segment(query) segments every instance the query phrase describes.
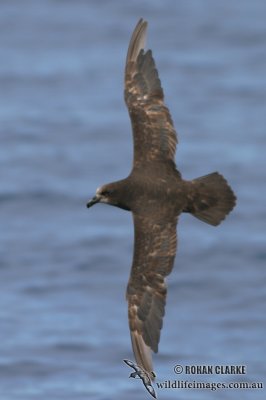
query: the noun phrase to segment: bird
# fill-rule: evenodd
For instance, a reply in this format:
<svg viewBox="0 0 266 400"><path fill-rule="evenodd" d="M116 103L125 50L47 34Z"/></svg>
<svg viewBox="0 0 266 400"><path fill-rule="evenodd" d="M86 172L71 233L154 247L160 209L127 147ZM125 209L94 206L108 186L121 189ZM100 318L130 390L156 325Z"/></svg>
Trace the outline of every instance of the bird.
<svg viewBox="0 0 266 400"><path fill-rule="evenodd" d="M175 156L177 141L177 134L169 110L165 104L162 86L151 49L145 50L147 27L147 21L141 18L138 22L132 34L127 52L124 79L124 97L132 126L134 149L132 170L125 179L103 185L96 190L96 194L87 204L88 208L97 203L104 203L132 212L134 227L134 245L132 266L126 292L126 297L128 304L128 319L133 352L137 363L154 380L155 375L153 371L152 352L157 353L165 309L167 289L166 278L172 271L177 250L177 235L176 228L180 213L189 213L204 222L213 226L219 225L236 204L236 196L224 177L220 173L215 172L190 180L184 180L175 163Z"/></svg>
<svg viewBox="0 0 266 400"><path fill-rule="evenodd" d="M129 377L132 378L137 378L141 379L142 382L147 391L155 398L157 398L157 397L156 393L152 384L151 376L145 371L140 367L134 363L130 360L126 359L122 360L130 367L134 369L135 372L132 372Z"/></svg>

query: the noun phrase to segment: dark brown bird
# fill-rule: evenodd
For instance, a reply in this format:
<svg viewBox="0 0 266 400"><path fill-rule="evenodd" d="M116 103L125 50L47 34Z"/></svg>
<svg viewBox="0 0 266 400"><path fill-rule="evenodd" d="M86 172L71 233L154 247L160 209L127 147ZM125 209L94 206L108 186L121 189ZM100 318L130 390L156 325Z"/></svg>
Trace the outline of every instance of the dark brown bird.
<svg viewBox="0 0 266 400"><path fill-rule="evenodd" d="M236 197L223 176L217 172L189 181L183 180L174 160L177 140L176 134L168 108L164 105L164 95L151 50L144 52L147 22L140 19L131 37L126 60L124 96L131 120L134 142L134 159L132 171L126 179L104 185L97 190L95 197L86 205L89 207L98 202L106 203L132 212L134 223L134 253L131 273L127 289L128 313L132 345L137 364L150 374L153 379L151 350L157 353L167 293L165 278L172 270L176 253L177 240L176 235L176 226L179 214L188 212L206 223L217 226L235 206Z"/></svg>

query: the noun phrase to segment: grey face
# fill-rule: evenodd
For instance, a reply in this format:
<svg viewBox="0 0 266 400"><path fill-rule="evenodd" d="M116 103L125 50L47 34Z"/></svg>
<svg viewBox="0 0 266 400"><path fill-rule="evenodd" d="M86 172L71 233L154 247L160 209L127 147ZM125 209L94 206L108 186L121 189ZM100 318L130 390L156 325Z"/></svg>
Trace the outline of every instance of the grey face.
<svg viewBox="0 0 266 400"><path fill-rule="evenodd" d="M111 193L110 191L103 186L104 187L101 187L96 190L96 194L87 204L87 208L89 208L95 204L99 202L104 203L109 203L109 197Z"/></svg>

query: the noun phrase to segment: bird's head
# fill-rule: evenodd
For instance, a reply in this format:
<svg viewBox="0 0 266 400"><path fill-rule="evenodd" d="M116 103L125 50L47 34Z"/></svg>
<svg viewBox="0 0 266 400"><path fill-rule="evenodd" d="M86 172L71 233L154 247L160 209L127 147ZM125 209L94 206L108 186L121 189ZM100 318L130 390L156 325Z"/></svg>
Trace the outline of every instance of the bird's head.
<svg viewBox="0 0 266 400"><path fill-rule="evenodd" d="M106 184L96 190L96 194L95 195L87 204L87 206L88 208L95 204L99 202L104 203L115 205L115 189L110 187L111 186L110 184Z"/></svg>
<svg viewBox="0 0 266 400"><path fill-rule="evenodd" d="M89 208L95 204L99 202L100 203L104 203L118 207L124 209L129 210L129 207L125 204L124 197L124 193L123 186L122 182L117 181L119 182L109 183L111 184L106 184L96 190L96 193L94 197L87 203L87 207Z"/></svg>

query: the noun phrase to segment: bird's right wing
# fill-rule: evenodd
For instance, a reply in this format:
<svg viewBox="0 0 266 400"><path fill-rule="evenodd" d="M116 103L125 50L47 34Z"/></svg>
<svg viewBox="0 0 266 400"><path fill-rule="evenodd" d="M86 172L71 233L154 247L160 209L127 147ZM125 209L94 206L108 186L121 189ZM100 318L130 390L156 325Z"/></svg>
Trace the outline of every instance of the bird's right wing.
<svg viewBox="0 0 266 400"><path fill-rule="evenodd" d="M158 219L154 220L148 217L144 217L134 214L134 228L135 234L133 263L130 277L127 289L128 313L132 344L133 349L137 364L143 368L150 376L153 380L151 350L157 353L165 307L166 295L166 288L165 277L171 272L174 262L177 241L176 236L176 228L177 218L174 217L166 221Z"/></svg>
<svg viewBox="0 0 266 400"><path fill-rule="evenodd" d="M127 55L125 73L125 87L124 94L130 117L133 131L134 143L134 167L138 166L138 164L153 161L165 161L169 160L174 161L177 138L171 117L168 109L164 103L164 97L162 87L151 51L144 52L147 23L141 19L138 23L133 33L131 38Z"/></svg>

